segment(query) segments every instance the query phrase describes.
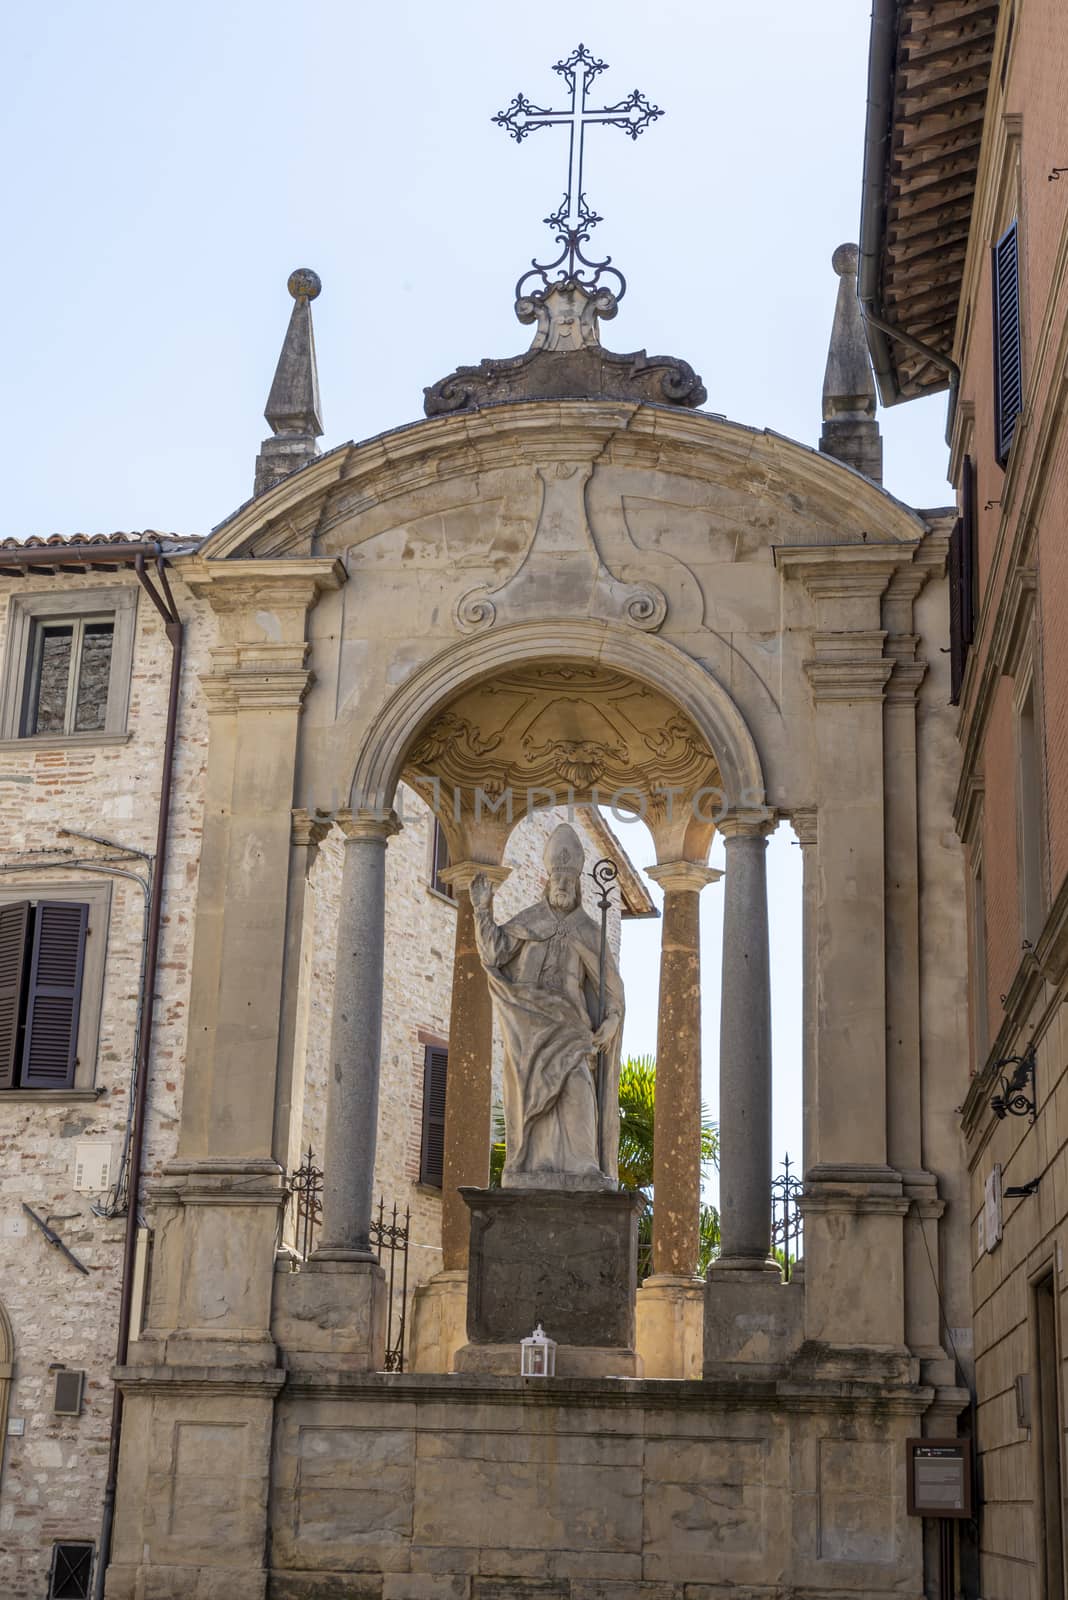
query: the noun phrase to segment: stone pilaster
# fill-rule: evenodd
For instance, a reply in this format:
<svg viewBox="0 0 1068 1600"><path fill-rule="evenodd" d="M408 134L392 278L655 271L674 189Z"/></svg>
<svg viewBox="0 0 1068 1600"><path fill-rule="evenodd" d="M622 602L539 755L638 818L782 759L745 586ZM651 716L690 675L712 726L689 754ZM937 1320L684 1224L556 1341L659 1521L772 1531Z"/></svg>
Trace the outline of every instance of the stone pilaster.
<svg viewBox="0 0 1068 1600"><path fill-rule="evenodd" d="M813 1133L818 1115L818 1073L817 1062L818 1040L818 958L817 935L818 875L817 849L818 833L818 813L814 807L793 809L789 818L802 852L802 1045L803 1127L802 1176L809 1169Z"/></svg>
<svg viewBox="0 0 1068 1600"><path fill-rule="evenodd" d="M481 871L495 887L506 881L510 868L465 861L451 865L441 874L456 892L457 910L450 1014L448 1070L446 1084L442 1208L442 1251L444 1272L464 1271L468 1265L470 1213L459 1192L461 1187L485 1188L488 1184L491 1135L493 1018L490 994L475 941L475 919L469 892L471 881Z"/></svg>

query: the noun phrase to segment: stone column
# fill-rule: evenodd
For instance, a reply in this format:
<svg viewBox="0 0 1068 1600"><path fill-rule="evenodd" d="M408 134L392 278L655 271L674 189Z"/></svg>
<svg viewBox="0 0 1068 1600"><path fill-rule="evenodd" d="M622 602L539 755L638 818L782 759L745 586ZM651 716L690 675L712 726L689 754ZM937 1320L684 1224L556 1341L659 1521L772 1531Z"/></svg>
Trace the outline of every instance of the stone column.
<svg viewBox="0 0 1068 1600"><path fill-rule="evenodd" d="M475 942L475 918L468 888L480 871L497 887L509 876L510 868L465 861L446 868L442 875L456 893L457 909L451 999L445 1117L441 1236L444 1271L467 1271L471 1214L458 1193L461 1186L484 1187L488 1186L491 1125L493 1020L490 994Z"/></svg>
<svg viewBox="0 0 1068 1600"><path fill-rule="evenodd" d="M377 1123L383 991L386 845L389 837L400 828L396 818L364 812L339 815L338 821L347 837L343 867L328 1092L322 1231L314 1258L320 1261L368 1261L376 1258L368 1240L372 1209Z"/></svg>
<svg viewBox="0 0 1068 1600"><path fill-rule="evenodd" d="M701 1072L701 1001L699 895L702 887L721 878L722 872L690 861L679 860L647 869L647 875L664 890L658 1022L654 1152L653 1274L692 1278L696 1272L699 1250Z"/></svg>
<svg viewBox="0 0 1068 1600"><path fill-rule="evenodd" d="M717 823L726 844L726 860L720 1050L720 1147L721 1253L713 1271L741 1270L764 1271L769 1265L770 1239L771 1123L771 1039L770 972L766 876L766 820L729 816Z"/></svg>
<svg viewBox="0 0 1068 1600"><path fill-rule="evenodd" d="M818 1116L817 1083L817 987L818 983L817 924L818 867L817 862L818 812L812 807L792 810L790 820L802 852L802 1038L803 1139L801 1174L802 1180L810 1165L813 1135Z"/></svg>

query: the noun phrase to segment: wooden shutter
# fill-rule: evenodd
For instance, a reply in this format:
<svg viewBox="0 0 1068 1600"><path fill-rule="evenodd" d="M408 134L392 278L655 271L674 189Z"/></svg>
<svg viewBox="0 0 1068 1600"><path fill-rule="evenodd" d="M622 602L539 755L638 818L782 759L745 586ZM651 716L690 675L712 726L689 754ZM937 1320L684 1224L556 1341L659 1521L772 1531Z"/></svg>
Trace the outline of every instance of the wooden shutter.
<svg viewBox="0 0 1068 1600"><path fill-rule="evenodd" d="M33 939L21 1081L27 1088L64 1088L73 1086L76 1060L77 1036L88 917L88 905L44 900L37 905Z"/></svg>
<svg viewBox="0 0 1068 1600"><path fill-rule="evenodd" d="M448 1054L447 1049L438 1046L426 1045L424 1061L423 1119L420 1173L420 1182L442 1188L445 1127L445 1106Z"/></svg>
<svg viewBox="0 0 1068 1600"><path fill-rule="evenodd" d="M953 528L950 538L948 562L949 597L951 689L950 704L958 705L963 678L965 657L966 653L962 633L962 519L958 519Z"/></svg>
<svg viewBox="0 0 1068 1600"><path fill-rule="evenodd" d="M999 464L1004 466L1007 460L1023 398L1022 380L1017 223L1014 221L994 247L993 258L995 423L995 453Z"/></svg>
<svg viewBox="0 0 1068 1600"><path fill-rule="evenodd" d="M0 906L0 1089L14 1086L21 1005L23 995L26 965L26 957L31 909L29 901L20 901Z"/></svg>

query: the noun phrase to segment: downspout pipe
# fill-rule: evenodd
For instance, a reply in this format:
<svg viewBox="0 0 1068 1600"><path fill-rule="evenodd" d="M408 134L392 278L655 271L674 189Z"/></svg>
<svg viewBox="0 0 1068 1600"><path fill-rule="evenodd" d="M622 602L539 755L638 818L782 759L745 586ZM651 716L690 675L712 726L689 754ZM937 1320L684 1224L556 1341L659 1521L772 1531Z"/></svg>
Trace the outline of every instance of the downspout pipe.
<svg viewBox="0 0 1068 1600"><path fill-rule="evenodd" d="M152 1044L161 919L168 846L181 671L184 646L184 629L166 576L164 555L157 545L154 552L158 589L146 571L146 557L152 551L138 551L133 562L136 576L162 618L171 650L171 668L163 754L154 867L149 907L144 1008L136 1065L136 1086L127 1193L127 1211L116 1358L118 1367L126 1364L129 1348L134 1264L138 1229L138 1205L143 1156L149 1062ZM94 1600L103 1600L113 1529L123 1411L123 1392L117 1383L114 1387L107 1474L93 1591Z"/></svg>
<svg viewBox="0 0 1068 1600"><path fill-rule="evenodd" d="M952 429L960 380L960 368L952 358L905 332L887 319L881 300L880 269L884 241L886 184L890 160L894 82L900 0L873 0L859 251L858 296L868 329L869 348L882 402L887 407L902 400L887 337L945 371L950 393L946 437Z"/></svg>

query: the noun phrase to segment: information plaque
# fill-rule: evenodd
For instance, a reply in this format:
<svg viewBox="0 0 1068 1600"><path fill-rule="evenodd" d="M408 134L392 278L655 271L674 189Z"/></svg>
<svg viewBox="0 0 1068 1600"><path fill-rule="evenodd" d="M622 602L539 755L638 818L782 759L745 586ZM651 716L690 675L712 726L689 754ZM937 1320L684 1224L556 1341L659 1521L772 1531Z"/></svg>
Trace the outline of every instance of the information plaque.
<svg viewBox="0 0 1068 1600"><path fill-rule="evenodd" d="M922 1517L967 1519L972 1517L972 1481L971 1440L967 1438L912 1438L907 1441L908 1464L907 1509L909 1514Z"/></svg>

